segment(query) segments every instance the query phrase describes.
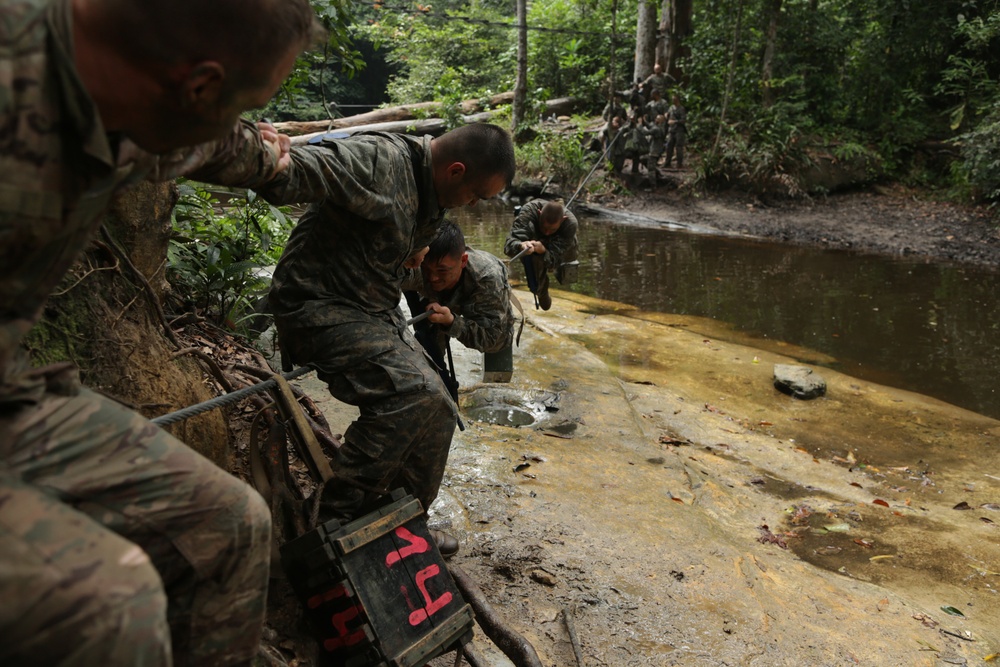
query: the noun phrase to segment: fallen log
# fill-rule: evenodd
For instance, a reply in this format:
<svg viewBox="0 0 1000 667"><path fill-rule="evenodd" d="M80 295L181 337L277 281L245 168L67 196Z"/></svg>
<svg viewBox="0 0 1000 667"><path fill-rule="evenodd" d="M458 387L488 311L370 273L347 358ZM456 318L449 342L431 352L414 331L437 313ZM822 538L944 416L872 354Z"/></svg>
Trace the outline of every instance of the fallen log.
<svg viewBox="0 0 1000 667"><path fill-rule="evenodd" d="M378 123L327 130L318 131L291 137L291 145L303 145L315 138L332 132L340 135L347 136L357 133L371 131L411 134L419 136L427 134L434 136L438 136L447 130L446 122L439 118L429 118L421 120L406 120ZM547 102L545 116L555 115L559 116L571 113L576 104L575 98L558 98ZM496 113L495 111L484 111L475 114L462 116L463 123L486 122L491 120ZM276 128L282 131L281 124L276 124Z"/></svg>
<svg viewBox="0 0 1000 667"><path fill-rule="evenodd" d="M312 121L291 121L274 123L275 128L280 132L293 136L312 133L332 131L345 128L400 121L406 121L438 116L443 103L437 102L423 102L378 109L369 112L341 118ZM485 110L481 99L463 101L458 105L464 116ZM513 103L513 91L491 96L488 102L490 108Z"/></svg>

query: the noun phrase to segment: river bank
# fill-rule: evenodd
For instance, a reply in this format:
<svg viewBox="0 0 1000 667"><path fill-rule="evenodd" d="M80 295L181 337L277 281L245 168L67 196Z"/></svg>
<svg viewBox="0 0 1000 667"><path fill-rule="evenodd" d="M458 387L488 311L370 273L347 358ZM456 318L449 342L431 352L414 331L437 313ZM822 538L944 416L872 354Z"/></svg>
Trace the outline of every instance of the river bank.
<svg viewBox="0 0 1000 667"><path fill-rule="evenodd" d="M597 195L588 202L598 206L631 212L659 220L676 222L783 243L839 249L880 255L921 257L928 260L972 264L1000 270L1000 210L933 200L917 190L898 185L890 185L794 200L781 199L765 202L754 196L736 191L701 193L690 187L691 170L661 170L667 179L653 189L636 182L625 195Z"/></svg>

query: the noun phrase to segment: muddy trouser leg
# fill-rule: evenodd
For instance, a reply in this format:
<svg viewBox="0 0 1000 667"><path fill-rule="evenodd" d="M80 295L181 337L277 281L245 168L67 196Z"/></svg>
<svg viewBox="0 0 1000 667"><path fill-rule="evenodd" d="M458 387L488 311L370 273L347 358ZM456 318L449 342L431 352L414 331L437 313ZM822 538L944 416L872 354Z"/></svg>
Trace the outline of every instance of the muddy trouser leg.
<svg viewBox="0 0 1000 667"><path fill-rule="evenodd" d="M270 515L257 492L138 415L86 389L75 397L47 395L42 401L0 416L0 604L0 663L7 665L171 665L198 665L213 666L249 664L258 649L266 605L270 542Z"/></svg>
<svg viewBox="0 0 1000 667"><path fill-rule="evenodd" d="M664 166L669 169L673 156L674 152L675 140L674 135L669 135L666 144L665 150L666 154Z"/></svg>
<svg viewBox="0 0 1000 667"><path fill-rule="evenodd" d="M345 355L323 360L324 351L337 348L339 337L336 327L316 328L309 340L296 340L292 353L294 359L309 359L318 369L318 377L328 384L331 394L340 401L359 407L360 415L346 430L343 444L331 464L336 478L324 489L320 518L346 521L360 516L376 506L382 497L400 485L419 500L426 511L437 496L457 421L457 409L437 371L433 368L418 344L413 347L391 330L372 329L368 338L370 349L357 348L359 354L352 359Z"/></svg>
<svg viewBox="0 0 1000 667"><path fill-rule="evenodd" d="M676 148L677 152L677 164L678 168L683 168L684 162L684 156L686 140L685 136L682 135L678 137Z"/></svg>

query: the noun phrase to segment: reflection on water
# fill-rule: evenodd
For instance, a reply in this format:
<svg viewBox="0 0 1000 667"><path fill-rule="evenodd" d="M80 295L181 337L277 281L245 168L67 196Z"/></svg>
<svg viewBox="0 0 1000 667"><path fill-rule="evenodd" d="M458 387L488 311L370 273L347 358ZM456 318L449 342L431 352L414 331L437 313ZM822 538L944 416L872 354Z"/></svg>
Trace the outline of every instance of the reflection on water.
<svg viewBox="0 0 1000 667"><path fill-rule="evenodd" d="M569 290L654 311L708 317L731 324L735 331L810 348L836 359L829 367L859 378L928 395L1000 419L1000 399L996 387L1000 373L1000 301L997 297L1000 274L984 269L936 264L682 232L650 226L623 225L580 215L580 278ZM509 205L482 205L449 214L463 227L470 245L500 255L513 216ZM512 268L513 281L523 280L522 268Z"/></svg>

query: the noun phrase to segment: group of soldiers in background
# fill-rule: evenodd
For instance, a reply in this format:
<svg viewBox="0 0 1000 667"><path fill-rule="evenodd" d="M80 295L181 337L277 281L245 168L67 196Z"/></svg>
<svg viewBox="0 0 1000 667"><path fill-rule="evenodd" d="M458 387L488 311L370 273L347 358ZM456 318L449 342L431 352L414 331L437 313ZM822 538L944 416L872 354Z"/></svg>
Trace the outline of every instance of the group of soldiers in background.
<svg viewBox="0 0 1000 667"><path fill-rule="evenodd" d="M644 80L637 80L629 90L615 92L612 101L607 104L603 113L605 124L600 133L603 151L609 151L608 156L615 174L622 174L626 159L630 160L630 174L641 174L641 167L645 167L647 180L654 186L659 179L659 160L665 156L663 167L670 168L675 156L677 169L684 167L684 151L687 141L687 112L678 93L672 93L670 104L664 97L673 80L657 63L652 74Z"/></svg>

